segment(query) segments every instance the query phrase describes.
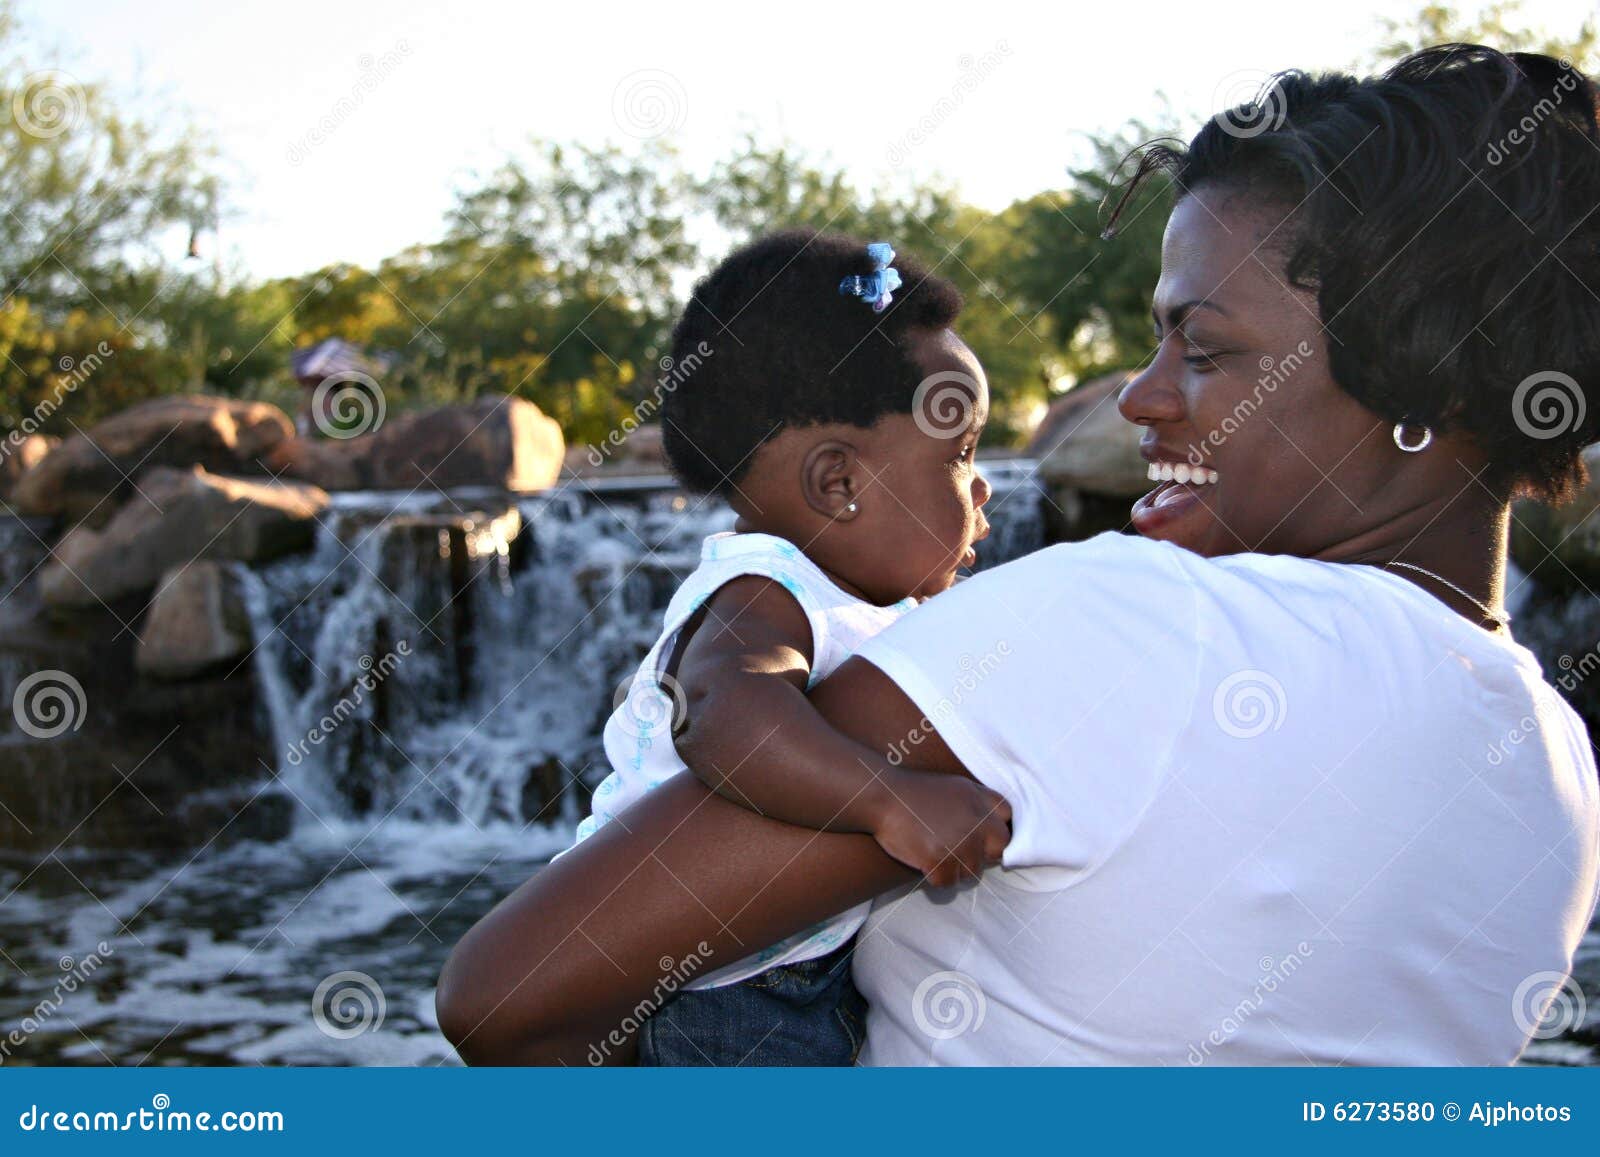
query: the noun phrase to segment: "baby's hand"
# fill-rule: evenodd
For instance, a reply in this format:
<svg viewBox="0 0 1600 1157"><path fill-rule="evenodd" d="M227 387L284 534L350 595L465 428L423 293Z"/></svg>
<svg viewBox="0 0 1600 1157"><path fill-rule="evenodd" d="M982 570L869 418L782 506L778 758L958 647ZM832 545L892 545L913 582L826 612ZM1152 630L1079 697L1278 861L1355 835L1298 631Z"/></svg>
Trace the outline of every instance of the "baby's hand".
<svg viewBox="0 0 1600 1157"><path fill-rule="evenodd" d="M923 873L930 884L945 887L978 875L985 866L998 863L1009 838L1010 805L999 794L964 776L926 772L907 772L895 775L889 785L888 805L873 834L887 855Z"/></svg>

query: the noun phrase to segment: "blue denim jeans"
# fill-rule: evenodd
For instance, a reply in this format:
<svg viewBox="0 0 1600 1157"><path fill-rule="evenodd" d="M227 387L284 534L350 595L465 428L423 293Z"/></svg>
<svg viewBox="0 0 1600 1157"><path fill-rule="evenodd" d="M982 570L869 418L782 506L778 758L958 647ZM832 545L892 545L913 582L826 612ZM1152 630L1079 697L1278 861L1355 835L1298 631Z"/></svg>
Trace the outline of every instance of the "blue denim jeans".
<svg viewBox="0 0 1600 1157"><path fill-rule="evenodd" d="M678 993L647 1020L640 1033L639 1062L640 1066L852 1066L865 1038L866 1002L852 982L850 968L854 937L824 957L776 967L739 983L707 990L689 990Z"/></svg>

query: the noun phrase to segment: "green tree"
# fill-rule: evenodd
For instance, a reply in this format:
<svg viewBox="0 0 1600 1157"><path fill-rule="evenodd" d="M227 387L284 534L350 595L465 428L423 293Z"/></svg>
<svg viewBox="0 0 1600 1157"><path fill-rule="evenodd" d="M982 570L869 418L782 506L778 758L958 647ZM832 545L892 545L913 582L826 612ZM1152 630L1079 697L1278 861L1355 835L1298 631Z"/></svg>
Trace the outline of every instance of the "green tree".
<svg viewBox="0 0 1600 1157"><path fill-rule="evenodd" d="M1150 301L1160 270L1160 243L1172 196L1162 180L1147 183L1122 210L1113 235L1106 236L1113 208L1120 200L1133 153L1139 146L1172 132L1135 121L1116 133L1090 138L1089 160L1071 171L1067 186L1015 202L995 223L1007 240L1007 253L997 264L1002 289L1020 311L1047 320L1062 341L1057 378L1066 385L1114 369L1131 367L1147 356L1151 343Z"/></svg>
<svg viewBox="0 0 1600 1157"><path fill-rule="evenodd" d="M82 425L132 402L182 385L177 362L167 353L166 335L150 309L171 271L150 240L175 228L194 227L215 219L219 186L207 172L207 149L189 133L170 140L148 124L119 112L105 90L56 70L34 68L21 57L19 29L11 5L0 6L0 200L6 211L0 215L0 345L8 355L0 367L0 431L37 425L46 431L63 432L67 418Z"/></svg>
<svg viewBox="0 0 1600 1157"><path fill-rule="evenodd" d="M885 240L917 256L960 289L967 303L958 327L984 365L991 384L993 415L985 439L989 444L1012 444L1024 434L1031 411L1044 399L1059 368L1062 351L1052 319L1019 311L1004 289L1004 263L1015 257L1002 217L968 204L950 187L924 183L893 189L863 192L838 169L825 166L789 144L766 148L749 139L736 155L716 166L702 185L703 202L732 245L778 227L808 227Z"/></svg>
<svg viewBox="0 0 1600 1157"><path fill-rule="evenodd" d="M1470 16L1449 5L1426 4L1405 21L1386 17L1380 19L1383 41L1362 67L1383 68L1424 47L1448 43L1479 43L1505 51L1539 52L1566 60L1586 71L1593 71L1600 60L1600 32L1592 15L1581 23L1575 33L1559 36L1524 25L1522 0L1497 0Z"/></svg>
<svg viewBox="0 0 1600 1157"><path fill-rule="evenodd" d="M673 291L693 266L696 252L684 224L693 208L692 185L669 150L653 146L638 153L540 144L526 158L514 158L459 195L440 241L398 252L370 270L343 264L270 284L275 301L289 303L277 320L268 322L260 345L283 361L290 349L333 335L360 343L395 359L382 384L390 407L464 401L483 391L523 395L559 420L572 441L600 440L633 406L662 351L674 309ZM258 397L283 391L257 363L234 368ZM260 302L240 295L234 313Z"/></svg>
<svg viewBox="0 0 1600 1157"><path fill-rule="evenodd" d="M30 69L16 52L17 26L10 5L0 8L0 147L0 200L8 209L0 218L0 293L27 295L47 306L83 304L99 289L115 290L117 275L151 253L150 239L172 226L198 227L215 219L218 185L205 169L210 154L191 133L169 141L149 125L119 112L105 91L58 71Z"/></svg>

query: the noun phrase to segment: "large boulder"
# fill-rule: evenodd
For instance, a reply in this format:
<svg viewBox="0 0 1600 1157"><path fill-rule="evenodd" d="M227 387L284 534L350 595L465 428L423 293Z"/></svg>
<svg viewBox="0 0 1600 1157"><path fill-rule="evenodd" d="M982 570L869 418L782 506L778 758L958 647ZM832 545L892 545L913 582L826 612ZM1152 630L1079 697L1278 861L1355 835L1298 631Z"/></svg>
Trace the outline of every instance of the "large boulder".
<svg viewBox="0 0 1600 1157"><path fill-rule="evenodd" d="M663 429L659 423L638 426L625 434L620 429L615 435L592 446L573 446L566 451L563 468L567 473L582 477L605 473L653 475L670 473L664 447Z"/></svg>
<svg viewBox="0 0 1600 1157"><path fill-rule="evenodd" d="M1590 475L1586 485L1574 501L1555 507L1526 499L1513 507L1510 541L1511 556L1526 573L1546 585L1562 591L1592 590L1600 585L1600 444L1584 451L1584 459Z"/></svg>
<svg viewBox="0 0 1600 1157"><path fill-rule="evenodd" d="M168 571L161 580L142 627L134 665L139 674L170 680L186 679L225 670L250 654L252 639L249 618L235 580L225 563L204 559Z"/></svg>
<svg viewBox="0 0 1600 1157"><path fill-rule="evenodd" d="M531 403L519 398L491 394L468 404L406 414L384 424L371 435L372 444L368 454L370 485L378 489L447 488L458 486L489 485L518 491L543 489L556 483L563 459L564 441L559 425Z"/></svg>
<svg viewBox="0 0 1600 1157"><path fill-rule="evenodd" d="M370 476L368 454L372 438L358 437L347 440L297 437L280 442L271 453L268 463L274 473L306 482L329 491L348 491L368 488Z"/></svg>
<svg viewBox="0 0 1600 1157"><path fill-rule="evenodd" d="M646 473L663 473L667 468L663 429L659 422L640 426L626 436L616 457L624 469Z"/></svg>
<svg viewBox="0 0 1600 1157"><path fill-rule="evenodd" d="M277 447L269 463L275 471L332 490L379 489L442 489L479 485L521 491L544 489L557 482L566 449L559 425L526 399L488 394L470 403L413 412L388 420L372 432L343 439L294 438Z"/></svg>
<svg viewBox="0 0 1600 1157"><path fill-rule="evenodd" d="M166 572L201 558L259 562L308 547L314 539L316 520L329 505L326 492L304 484L231 478L212 474L198 467L186 471L163 467L142 475L136 496L118 509L103 529L80 523L65 534L38 575L39 592L47 605L64 609L110 604L126 596L151 591Z"/></svg>
<svg viewBox="0 0 1600 1157"><path fill-rule="evenodd" d="M87 520L101 526L130 494L141 472L164 466L186 467L196 465L211 471L246 475L264 472L271 449L294 434L291 420L275 406L265 403L193 395L164 398L137 404L63 441L17 479L9 501L22 514L59 516L71 521Z"/></svg>
<svg viewBox="0 0 1600 1157"><path fill-rule="evenodd" d="M563 462L563 471L572 475L583 476L591 474L598 468L594 460L595 452L591 447L583 446L572 446L565 451Z"/></svg>
<svg viewBox="0 0 1600 1157"><path fill-rule="evenodd" d="M1083 493L1121 498L1140 495L1148 489L1147 464L1138 455L1141 428L1125 420L1117 410L1116 396L1130 375L1121 371L1084 382L1052 403L1029 443L1027 453L1040 461L1039 475L1054 485L1067 487Z"/></svg>
<svg viewBox="0 0 1600 1157"><path fill-rule="evenodd" d="M21 475L39 463L59 442L59 438L37 434L23 434L17 431L0 439L0 499L8 495Z"/></svg>

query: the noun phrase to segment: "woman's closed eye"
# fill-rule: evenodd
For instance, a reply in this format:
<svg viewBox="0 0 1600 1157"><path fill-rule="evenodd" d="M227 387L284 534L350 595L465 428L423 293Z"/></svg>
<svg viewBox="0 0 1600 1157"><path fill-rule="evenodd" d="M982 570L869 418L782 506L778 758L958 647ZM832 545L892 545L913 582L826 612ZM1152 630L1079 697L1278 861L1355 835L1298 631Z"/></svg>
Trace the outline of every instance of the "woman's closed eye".
<svg viewBox="0 0 1600 1157"><path fill-rule="evenodd" d="M1194 346L1187 346L1182 359L1198 373L1207 373L1219 369L1218 361L1227 356L1231 351L1219 349L1207 349Z"/></svg>
<svg viewBox="0 0 1600 1157"><path fill-rule="evenodd" d="M1183 343L1183 361L1201 374L1220 368L1215 363L1231 351L1197 342L1192 336L1186 334L1182 328L1173 329L1170 336ZM1158 348L1165 342L1168 336L1158 320L1153 328Z"/></svg>

